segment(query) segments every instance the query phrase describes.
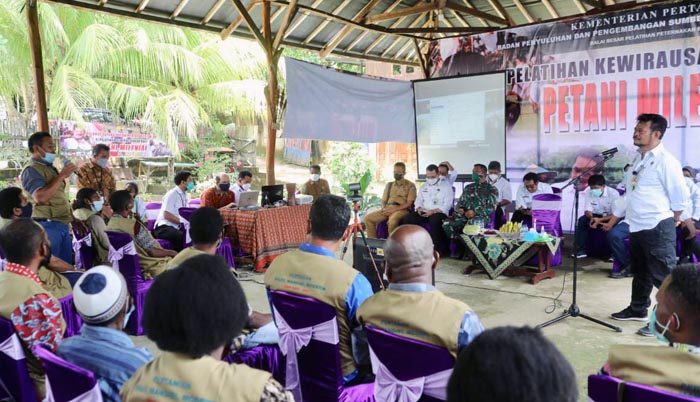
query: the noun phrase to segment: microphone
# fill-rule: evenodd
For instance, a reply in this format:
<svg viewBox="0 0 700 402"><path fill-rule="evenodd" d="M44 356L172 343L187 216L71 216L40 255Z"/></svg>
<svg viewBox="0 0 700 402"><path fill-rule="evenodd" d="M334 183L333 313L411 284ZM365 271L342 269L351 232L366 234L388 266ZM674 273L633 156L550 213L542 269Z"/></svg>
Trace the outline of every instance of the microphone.
<svg viewBox="0 0 700 402"><path fill-rule="evenodd" d="M74 172L73 172L77 177L81 179L83 178L81 174L77 171L76 171ZM65 159L64 162L64 166L72 162L71 161L70 159L69 159Z"/></svg>
<svg viewBox="0 0 700 402"><path fill-rule="evenodd" d="M596 157L605 157L611 155L612 155L618 152L618 148L616 147L600 152L602 153L597 154Z"/></svg>

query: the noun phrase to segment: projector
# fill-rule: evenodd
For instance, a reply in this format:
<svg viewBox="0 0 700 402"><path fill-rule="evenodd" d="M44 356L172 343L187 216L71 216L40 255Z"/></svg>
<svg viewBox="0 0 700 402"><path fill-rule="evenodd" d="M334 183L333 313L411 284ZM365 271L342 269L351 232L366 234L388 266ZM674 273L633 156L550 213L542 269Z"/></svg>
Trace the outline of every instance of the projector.
<svg viewBox="0 0 700 402"><path fill-rule="evenodd" d="M312 195L308 195L297 194L295 197L296 204L299 205L311 204L313 201L313 197Z"/></svg>

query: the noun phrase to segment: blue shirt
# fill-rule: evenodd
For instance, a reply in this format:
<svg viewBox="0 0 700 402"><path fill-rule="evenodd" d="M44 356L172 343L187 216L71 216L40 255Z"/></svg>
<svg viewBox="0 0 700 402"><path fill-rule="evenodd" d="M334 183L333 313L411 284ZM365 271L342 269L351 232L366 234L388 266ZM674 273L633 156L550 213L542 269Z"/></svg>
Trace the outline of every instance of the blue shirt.
<svg viewBox="0 0 700 402"><path fill-rule="evenodd" d="M478 335L484 331L484 328L475 312L471 311L467 311L464 316L461 323L458 334L457 349L459 351L470 343ZM438 291L435 287L431 285L423 283L390 283L388 289L407 292L425 292Z"/></svg>
<svg viewBox="0 0 700 402"><path fill-rule="evenodd" d="M105 401L117 402L121 401L119 393L124 383L140 368L154 358L146 348L137 348L129 337L121 331L106 327L84 324L81 329L81 335L68 338L58 345L57 355L69 362L94 373Z"/></svg>
<svg viewBox="0 0 700 402"><path fill-rule="evenodd" d="M32 167L28 167L23 170L20 177L23 189L29 194L33 194L37 190L45 186L47 182L41 174L37 170ZM43 160L38 160L34 158L31 158L32 161L51 167L58 175L57 169L52 165Z"/></svg>

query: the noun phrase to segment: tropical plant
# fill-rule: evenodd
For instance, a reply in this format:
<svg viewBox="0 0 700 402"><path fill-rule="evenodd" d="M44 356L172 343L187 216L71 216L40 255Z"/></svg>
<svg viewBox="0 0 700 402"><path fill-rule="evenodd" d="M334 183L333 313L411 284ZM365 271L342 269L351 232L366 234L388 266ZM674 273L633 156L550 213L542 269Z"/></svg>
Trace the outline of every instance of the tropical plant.
<svg viewBox="0 0 700 402"><path fill-rule="evenodd" d="M376 170L376 164L370 157L365 145L364 144L348 142L332 142L325 156L324 161L324 167L331 172L341 187L347 192L347 184L360 182L362 185L362 190L361 194L364 194L372 181Z"/></svg>
<svg viewBox="0 0 700 402"><path fill-rule="evenodd" d="M234 39L222 40L211 34L89 12L67 7L39 3L39 17L43 42L43 55L50 117L84 123L83 108L107 108L125 122L135 121L167 143L171 151L178 152L177 143L185 140L196 141L199 128L221 119L238 123L255 121L264 114L264 86L266 72L261 51L254 43ZM26 24L22 10L24 0L5 0L0 3L0 95L8 106L8 114L21 116L28 123L34 113L32 68Z"/></svg>

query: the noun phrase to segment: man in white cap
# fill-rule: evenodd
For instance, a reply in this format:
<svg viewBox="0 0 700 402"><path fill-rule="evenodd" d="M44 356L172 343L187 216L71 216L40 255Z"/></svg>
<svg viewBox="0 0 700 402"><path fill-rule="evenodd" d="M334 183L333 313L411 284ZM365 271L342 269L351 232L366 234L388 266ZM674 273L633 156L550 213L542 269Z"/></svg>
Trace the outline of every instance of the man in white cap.
<svg viewBox="0 0 700 402"><path fill-rule="evenodd" d="M107 266L97 266L84 273L75 284L73 293L75 306L84 323L81 329L81 335L65 339L58 347L57 354L64 359L94 373L100 387L104 401L120 401L119 392L123 385L139 368L154 358L146 348L137 348L132 341L122 330L126 324L131 304L125 281L119 272Z"/></svg>

